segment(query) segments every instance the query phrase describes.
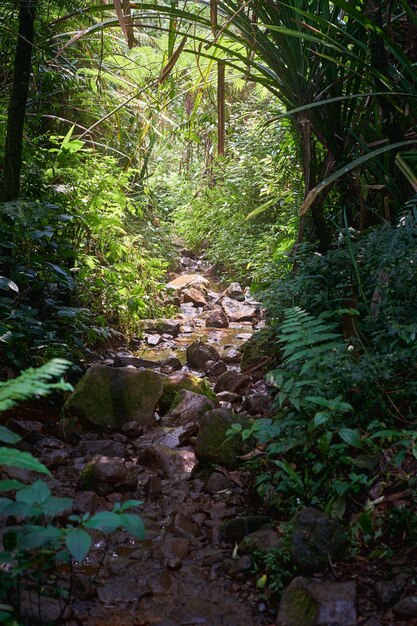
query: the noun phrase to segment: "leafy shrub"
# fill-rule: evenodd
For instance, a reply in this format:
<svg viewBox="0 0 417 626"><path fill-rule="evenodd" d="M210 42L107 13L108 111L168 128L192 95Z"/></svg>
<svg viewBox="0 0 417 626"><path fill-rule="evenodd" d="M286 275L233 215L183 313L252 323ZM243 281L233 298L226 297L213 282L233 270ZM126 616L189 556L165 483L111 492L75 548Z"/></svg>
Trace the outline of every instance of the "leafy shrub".
<svg viewBox="0 0 417 626"><path fill-rule="evenodd" d="M19 599L23 591L32 597L41 617L41 595L57 598L61 602L62 614L71 597L72 582L67 575L60 574L63 562L68 564L71 578L71 562L84 560L90 551L92 543L90 532L100 531L107 535L121 528L140 539L144 538L144 527L141 518L128 510L141 505L141 501L133 500L115 504L112 511L104 511L91 515L86 512L83 516L73 515L62 518L72 507L72 498L54 497L45 481L37 480L28 486L17 479L0 479L0 492L8 492L13 497L0 497L0 517L16 520L13 524L7 526L3 535L3 549L0 553L0 621L9 623L14 612L19 613ZM15 379L0 383L0 411L5 411L21 401L36 396L44 396L52 391L72 389L62 379L55 383L50 380L63 374L70 364L62 359L54 359L40 368L27 370ZM29 453L20 451L14 447L22 439L6 427L0 425L0 441L8 445L0 448L0 464L4 467L21 468L38 472L51 477L49 470Z"/></svg>

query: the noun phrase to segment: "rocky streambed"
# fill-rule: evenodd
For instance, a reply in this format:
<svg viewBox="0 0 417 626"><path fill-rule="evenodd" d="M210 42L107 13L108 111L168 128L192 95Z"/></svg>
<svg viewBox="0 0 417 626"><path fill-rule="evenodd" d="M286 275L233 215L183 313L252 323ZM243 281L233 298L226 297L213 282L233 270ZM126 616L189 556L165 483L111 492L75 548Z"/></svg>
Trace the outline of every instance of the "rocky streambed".
<svg viewBox="0 0 417 626"><path fill-rule="evenodd" d="M8 423L24 434L25 445L51 470L54 478L48 482L54 495L74 497L74 511L79 514L113 509L114 503L133 498L144 502L137 510L146 525L146 540L140 541L121 531L110 536L107 542L99 537L87 561L75 565L71 578L72 600L61 616L62 603L51 597L42 599L40 607L33 598L22 596L22 615L35 623L36 617L45 624L58 618L58 624L172 625L250 626L272 623L265 602L246 576L252 568L250 533L263 528L268 521L264 516L248 515L245 473L237 469L239 458L245 451L241 443L227 439L226 432L234 422L247 423L248 417L267 413L270 401L257 362L249 362L248 372L241 370L241 346L262 323L260 306L236 284L217 292L203 274L201 264L185 257L186 272L173 278L169 286L180 313L170 320L145 320L141 334L111 358L92 364L66 402L59 423L36 418ZM259 539L265 546L276 545L280 538L273 529L263 530ZM22 470L9 470L7 475L27 480L28 474Z"/></svg>

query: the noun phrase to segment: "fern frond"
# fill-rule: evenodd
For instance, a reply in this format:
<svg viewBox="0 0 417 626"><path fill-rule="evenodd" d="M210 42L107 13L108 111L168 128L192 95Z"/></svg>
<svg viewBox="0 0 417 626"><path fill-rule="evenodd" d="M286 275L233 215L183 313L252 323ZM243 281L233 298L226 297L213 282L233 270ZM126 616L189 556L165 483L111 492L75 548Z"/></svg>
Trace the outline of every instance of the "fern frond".
<svg viewBox="0 0 417 626"><path fill-rule="evenodd" d="M334 331L335 324L313 316L299 307L295 307L286 310L284 314L284 320L281 326L281 332L278 338L283 347L284 363L290 364L299 361L315 361L323 354L331 351L340 349L343 345L343 340L342 336Z"/></svg>
<svg viewBox="0 0 417 626"><path fill-rule="evenodd" d="M72 390L72 386L68 383L62 380L55 383L49 381L60 376L70 367L71 363L66 360L57 358L36 369L30 368L23 372L17 378L6 381L0 381L0 412L11 408L20 402L37 396L46 396L54 390Z"/></svg>

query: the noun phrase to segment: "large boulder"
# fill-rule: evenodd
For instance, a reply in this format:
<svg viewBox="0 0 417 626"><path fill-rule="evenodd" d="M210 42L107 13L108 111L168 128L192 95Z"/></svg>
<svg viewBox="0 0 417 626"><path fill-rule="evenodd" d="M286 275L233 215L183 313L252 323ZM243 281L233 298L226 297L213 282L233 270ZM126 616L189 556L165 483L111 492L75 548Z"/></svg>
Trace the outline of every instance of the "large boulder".
<svg viewBox="0 0 417 626"><path fill-rule="evenodd" d="M163 418L164 424L173 426L189 424L191 422L198 422L203 415L208 411L218 407L218 401L201 394L195 393L182 388L176 395L174 399L173 405L169 413Z"/></svg>
<svg viewBox="0 0 417 626"><path fill-rule="evenodd" d="M148 333L156 333L161 335L166 334L176 337L180 331L180 320L164 319L149 319L147 320L142 320L139 324L139 328Z"/></svg>
<svg viewBox="0 0 417 626"><path fill-rule="evenodd" d="M183 371L178 371L165 377L163 381L163 392L159 402L159 413L164 416L175 404L177 393L182 390L190 391L196 394L200 394L217 401L217 399L209 384L206 380Z"/></svg>
<svg viewBox="0 0 417 626"><path fill-rule="evenodd" d="M240 301L244 301L245 299L245 295L243 290L241 286L238 282L234 282L229 285L225 291L225 295L232 299L234 299Z"/></svg>
<svg viewBox="0 0 417 626"><path fill-rule="evenodd" d="M123 459L111 457L100 456L88 463L83 469L80 475L78 483L78 489L82 491L92 491L101 495L106 495L115 491L124 491L136 488L138 480L137 475L128 468Z"/></svg>
<svg viewBox="0 0 417 626"><path fill-rule="evenodd" d="M193 470L196 463L195 455L193 451L188 449L173 449L159 444L147 447L139 451L137 458L137 463L150 469L166 478L172 477L177 479L182 477L182 475L189 475Z"/></svg>
<svg viewBox="0 0 417 626"><path fill-rule="evenodd" d="M205 323L206 327L211 328L229 328L229 321L227 316L221 308L217 307L207 313Z"/></svg>
<svg viewBox="0 0 417 626"><path fill-rule="evenodd" d="M219 360L220 356L217 350L212 346L204 342L200 341L195 341L188 346L186 351L187 363L191 368L195 368L198 370L203 370L205 364L209 361L215 361Z"/></svg>
<svg viewBox="0 0 417 626"><path fill-rule="evenodd" d="M292 534L292 556L301 573L312 573L322 571L328 567L329 559L334 562L343 557L348 541L338 522L319 510L309 507L305 507L294 517L294 526Z"/></svg>
<svg viewBox="0 0 417 626"><path fill-rule="evenodd" d="M252 321L256 317L257 313L257 306L247 303L242 303L238 301L228 297L223 297L221 303L221 305L225 313L231 322L235 322Z"/></svg>
<svg viewBox="0 0 417 626"><path fill-rule="evenodd" d="M337 582L317 581L299 577L293 580L283 592L276 623L279 626L356 626L357 622L356 599L356 582Z"/></svg>
<svg viewBox="0 0 417 626"><path fill-rule="evenodd" d="M154 424L155 420L155 411L163 390L163 376L151 370L138 370L131 368L113 368L103 365L93 365L81 379L65 403L62 413L62 428L65 435L69 435L80 429L83 425L101 427L121 428L125 423L134 421L144 425Z"/></svg>
<svg viewBox="0 0 417 626"><path fill-rule="evenodd" d="M198 274L191 274L187 275L182 275L176 278L167 284L168 288L176 290L181 290L190 287L199 287L204 286L209 284L208 280L202 276Z"/></svg>
<svg viewBox="0 0 417 626"><path fill-rule="evenodd" d="M244 445L242 441L239 437L228 438L226 433L234 423L241 423L245 428L248 424L246 419L238 416L224 409L215 409L205 413L200 420L200 426L196 443L196 455L198 460L210 464L218 464L232 470L238 463L238 457L244 452Z"/></svg>
<svg viewBox="0 0 417 626"><path fill-rule="evenodd" d="M207 305L207 301L204 295L201 290L191 287L185 291L183 297L183 303L192 303L196 307L203 307Z"/></svg>
<svg viewBox="0 0 417 626"><path fill-rule="evenodd" d="M224 391L228 391L233 393L242 392L246 390L252 382L250 377L232 370L228 370L219 376L215 385L214 390L216 394Z"/></svg>

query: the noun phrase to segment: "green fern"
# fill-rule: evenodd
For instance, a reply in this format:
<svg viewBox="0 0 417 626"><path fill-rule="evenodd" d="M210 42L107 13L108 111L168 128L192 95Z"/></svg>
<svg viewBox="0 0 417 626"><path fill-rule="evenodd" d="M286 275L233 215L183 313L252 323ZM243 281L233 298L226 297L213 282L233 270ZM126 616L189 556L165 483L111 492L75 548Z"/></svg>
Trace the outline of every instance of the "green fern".
<svg viewBox="0 0 417 626"><path fill-rule="evenodd" d="M284 320L281 326L281 333L278 337L279 341L283 346L284 365L303 362L311 366L324 354L333 351L338 350L343 347L343 337L335 331L336 324L324 321L322 318L316 318L299 307L286 309L284 316Z"/></svg>
<svg viewBox="0 0 417 626"><path fill-rule="evenodd" d="M0 412L11 408L20 402L38 396L45 396L55 390L72 390L72 386L68 383L62 380L54 383L50 382L52 379L62 375L69 367L72 364L66 360L57 358L36 369L31 368L26 370L17 377L7 381L0 381Z"/></svg>

